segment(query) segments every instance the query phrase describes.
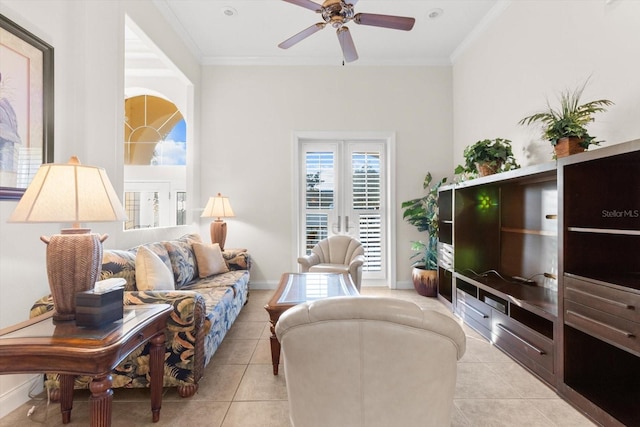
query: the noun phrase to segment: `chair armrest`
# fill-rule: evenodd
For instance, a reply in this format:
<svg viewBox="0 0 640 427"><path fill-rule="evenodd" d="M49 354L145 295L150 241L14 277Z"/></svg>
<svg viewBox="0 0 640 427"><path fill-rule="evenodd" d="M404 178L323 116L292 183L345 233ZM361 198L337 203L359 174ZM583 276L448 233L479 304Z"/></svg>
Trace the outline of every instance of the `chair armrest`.
<svg viewBox="0 0 640 427"><path fill-rule="evenodd" d="M365 259L364 255L358 255L352 259L349 264L349 269L352 270L364 264Z"/></svg>
<svg viewBox="0 0 640 427"><path fill-rule="evenodd" d="M299 257L297 260L298 262L301 266L302 272L308 272L310 267L312 266L320 263L320 260L318 255L314 253L311 253L311 254Z"/></svg>
<svg viewBox="0 0 640 427"><path fill-rule="evenodd" d="M365 259L364 255L358 255L353 258L349 264L349 273L359 293L361 288L362 272L362 266L364 263Z"/></svg>

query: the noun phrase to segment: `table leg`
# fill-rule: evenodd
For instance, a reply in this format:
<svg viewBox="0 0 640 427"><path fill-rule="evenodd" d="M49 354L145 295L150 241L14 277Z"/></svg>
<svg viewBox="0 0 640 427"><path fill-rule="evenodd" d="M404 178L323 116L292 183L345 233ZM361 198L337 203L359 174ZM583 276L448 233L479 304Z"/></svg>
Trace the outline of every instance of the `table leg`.
<svg viewBox="0 0 640 427"><path fill-rule="evenodd" d="M69 375L59 374L60 400L60 404L62 419L63 424L68 424L71 419L71 412L73 404L74 375Z"/></svg>
<svg viewBox="0 0 640 427"><path fill-rule="evenodd" d="M90 412L90 423L91 427L111 427L111 415L113 391L112 390L112 378L110 374L107 375L94 378L89 385L91 395L89 400Z"/></svg>
<svg viewBox="0 0 640 427"><path fill-rule="evenodd" d="M275 333L275 322L271 321L270 329L272 334L270 338L271 350L272 361L273 369L273 375L278 375L279 366L280 358L281 346L277 337Z"/></svg>
<svg viewBox="0 0 640 427"><path fill-rule="evenodd" d="M162 332L152 337L150 341L150 380L151 398L152 420L154 423L159 421L162 401L163 380L164 372L165 334Z"/></svg>

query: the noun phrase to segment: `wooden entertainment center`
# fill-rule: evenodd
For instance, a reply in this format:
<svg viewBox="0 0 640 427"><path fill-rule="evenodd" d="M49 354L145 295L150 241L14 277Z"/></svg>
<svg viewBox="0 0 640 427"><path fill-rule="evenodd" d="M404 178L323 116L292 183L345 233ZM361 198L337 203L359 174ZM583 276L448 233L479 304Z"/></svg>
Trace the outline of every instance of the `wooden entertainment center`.
<svg viewBox="0 0 640 427"><path fill-rule="evenodd" d="M554 389L561 396L596 422L606 426L640 425L640 139L563 158L555 161L441 187L439 191L439 274L438 297L469 325Z"/></svg>

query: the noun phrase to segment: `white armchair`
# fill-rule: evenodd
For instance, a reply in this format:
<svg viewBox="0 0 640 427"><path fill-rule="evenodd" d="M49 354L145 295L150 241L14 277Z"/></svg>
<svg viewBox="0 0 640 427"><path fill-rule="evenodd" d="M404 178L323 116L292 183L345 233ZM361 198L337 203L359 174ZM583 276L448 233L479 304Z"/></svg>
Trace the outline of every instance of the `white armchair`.
<svg viewBox="0 0 640 427"><path fill-rule="evenodd" d="M282 348L291 422L294 427L356 426L379 427L398 426L409 427L450 426L457 371L457 362L465 353L466 337L459 324L450 316L430 310L423 310L413 302L391 298L361 297L335 297L298 305L284 312L276 325L276 333Z"/></svg>
<svg viewBox="0 0 640 427"><path fill-rule="evenodd" d="M361 243L356 239L350 236L344 235L335 235L322 240L312 248L312 252L308 255L302 256L297 259L301 267L301 272L322 272L349 273L358 291L360 291L362 274L362 266L364 262L364 249Z"/></svg>

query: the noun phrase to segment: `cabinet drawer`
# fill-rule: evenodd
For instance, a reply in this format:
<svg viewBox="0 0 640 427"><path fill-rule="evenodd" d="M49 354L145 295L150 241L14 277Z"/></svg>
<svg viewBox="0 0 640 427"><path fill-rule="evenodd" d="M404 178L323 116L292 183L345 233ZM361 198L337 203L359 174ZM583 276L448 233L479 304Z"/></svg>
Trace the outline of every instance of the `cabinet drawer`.
<svg viewBox="0 0 640 427"><path fill-rule="evenodd" d="M472 319L490 331L491 328L491 307L484 303L463 292L457 291L457 301L456 310L461 317Z"/></svg>
<svg viewBox="0 0 640 427"><path fill-rule="evenodd" d="M572 301L565 301L565 323L576 328L626 350L630 350L640 356L640 343L638 338L640 335L640 323L631 322L621 317L612 315Z"/></svg>
<svg viewBox="0 0 640 427"><path fill-rule="evenodd" d="M456 306L455 310L457 315L466 323L478 332L488 340L491 340L491 308L487 305L464 292L457 290Z"/></svg>
<svg viewBox="0 0 640 427"><path fill-rule="evenodd" d="M606 313L624 318L633 322L640 323L640 295L634 293L616 289L579 279L565 276L564 279L564 296L566 300L570 300Z"/></svg>
<svg viewBox="0 0 640 427"><path fill-rule="evenodd" d="M159 330L155 328L147 328L139 332L132 336L127 342L122 345L120 352L121 357L125 357L135 349L144 344L154 336Z"/></svg>
<svg viewBox="0 0 640 427"><path fill-rule="evenodd" d="M544 336L532 330L516 321L501 313L494 311L492 315L492 340L500 347L520 360L524 357L552 373L554 372L553 353L553 342ZM525 360L521 361L528 365Z"/></svg>

